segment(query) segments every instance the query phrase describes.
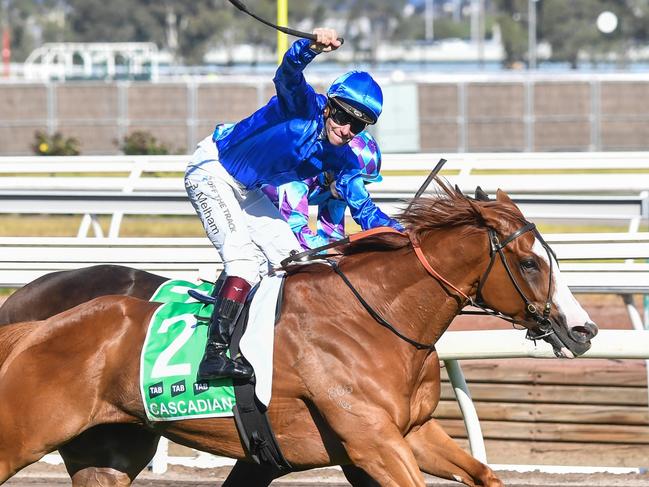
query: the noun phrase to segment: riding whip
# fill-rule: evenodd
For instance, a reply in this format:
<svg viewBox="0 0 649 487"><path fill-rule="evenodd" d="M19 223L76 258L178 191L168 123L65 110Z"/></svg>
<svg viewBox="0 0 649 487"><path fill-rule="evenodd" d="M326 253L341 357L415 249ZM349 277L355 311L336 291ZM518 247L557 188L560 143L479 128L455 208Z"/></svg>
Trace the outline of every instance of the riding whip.
<svg viewBox="0 0 649 487"><path fill-rule="evenodd" d="M287 27L277 25L258 16L249 10L244 3L239 0L228 0L237 8L260 22L286 34L301 38L317 41L317 36L313 34L300 31ZM340 37L337 40L342 44L344 43L344 39Z"/></svg>
<svg viewBox="0 0 649 487"><path fill-rule="evenodd" d="M437 175L448 160L441 158L416 193L408 207L409 210L413 202L421 196L425 191L431 182Z"/></svg>

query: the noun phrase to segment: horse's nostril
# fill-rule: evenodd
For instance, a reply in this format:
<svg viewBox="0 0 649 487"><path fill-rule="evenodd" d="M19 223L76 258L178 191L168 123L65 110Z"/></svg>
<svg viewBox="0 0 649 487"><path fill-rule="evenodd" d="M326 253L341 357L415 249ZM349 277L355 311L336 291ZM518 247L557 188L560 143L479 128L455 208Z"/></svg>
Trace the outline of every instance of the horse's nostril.
<svg viewBox="0 0 649 487"><path fill-rule="evenodd" d="M569 333L573 340L579 343L586 343L595 336L597 335L598 331L597 326L593 323L588 322L583 325L577 326L571 328Z"/></svg>
<svg viewBox="0 0 649 487"><path fill-rule="evenodd" d="M585 324L591 330L592 336L591 338L596 336L598 333L598 328L596 324L592 322L589 322Z"/></svg>

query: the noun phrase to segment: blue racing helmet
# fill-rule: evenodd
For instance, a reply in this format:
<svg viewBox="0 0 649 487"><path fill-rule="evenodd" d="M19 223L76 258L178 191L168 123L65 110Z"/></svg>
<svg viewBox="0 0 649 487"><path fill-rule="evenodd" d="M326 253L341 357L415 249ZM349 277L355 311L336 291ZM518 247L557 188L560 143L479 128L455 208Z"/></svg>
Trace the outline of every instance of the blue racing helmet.
<svg viewBox="0 0 649 487"><path fill-rule="evenodd" d="M334 99L346 112L368 124L372 124L376 123L382 111L383 99L382 91L380 87L369 73L361 71L350 71L336 79L327 92L328 99Z"/></svg>
<svg viewBox="0 0 649 487"><path fill-rule="evenodd" d="M349 143L349 145L356 156L357 156L359 165L361 169L361 176L366 183L377 182L383 181L380 174L381 162L381 153L378 144L372 135L365 130L352 139Z"/></svg>

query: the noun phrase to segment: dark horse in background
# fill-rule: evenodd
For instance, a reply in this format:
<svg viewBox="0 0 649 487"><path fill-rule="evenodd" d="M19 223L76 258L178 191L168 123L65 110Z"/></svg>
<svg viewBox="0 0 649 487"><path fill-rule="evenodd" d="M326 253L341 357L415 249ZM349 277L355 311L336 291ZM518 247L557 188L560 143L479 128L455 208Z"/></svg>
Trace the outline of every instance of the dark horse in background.
<svg viewBox="0 0 649 487"><path fill-rule="evenodd" d="M478 296L489 306L513 317L542 335L553 337L556 353L571 356L584 352L596 329L561 281L556 264L540 239L506 195L500 193L498 202L481 203L447 189L447 197L418 202L402 219L408 224L410 237L424 249L427 258L451 284L451 288L425 274L422 263L414 259L413 246L402 236L378 237L349 246L339 264L354 282L363 282L373 304L401 327L423 341L434 343L464 304L466 295ZM418 350L376 325L329 268L315 265L295 270L288 279L287 292L306 294L309 320L300 326L297 316L305 316L304 303L286 301L278 330L278 340L300 357L304 347L317 356L319 350L335 357L334 362L344 360L329 342L356 349L353 365L371 377L379 371L391 376L376 351L393 348L404 365L401 377L392 377L408 388L409 405L385 407L384 399L375 395L378 403L367 405L381 427L371 426L370 431L392 437L390 450L358 431L351 436L327 410L331 407L298 394L287 394L289 404L297 402L302 434L291 432L277 434L281 445L298 468L337 463L358 465L385 485L420 485L418 470L473 485L500 485L491 471L461 450L430 417L439 397L439 366L435 352ZM121 419L96 417L65 440L47 444L49 450L59 448L72 475L80 474L79 483L106 475L121 483L94 485L127 485L153 455L160 432L178 441L208 451L244 458L244 453L227 420L209 421L179 422L177 427L165 424L151 430L123 423L144 423L138 410L112 403L126 415ZM55 302L42 314L29 316L38 300L44 301L48 295L60 297L68 274L59 273L44 277L14 294L0 311L0 318L9 321L42 318L57 311ZM46 322L57 330L61 322L78 321L79 315L92 316L74 327L77 333L98 333L95 322L126 308L139 316L147 316L158 305L112 296L88 304ZM122 282L109 284L96 294L119 292L148 298L165 278L121 267ZM90 298L87 288L100 288L108 277L92 275L69 289L80 302ZM277 377L300 380L318 388L308 369L296 371L290 367ZM115 437L123 464L115 465L109 446L91 442L93 436L101 441ZM490 235L500 239L506 260L491 260L489 248ZM547 301L552 309L544 319L530 319L529 303L543 309ZM143 325L138 320L127 328L119 321L109 323L127 334L139 334ZM37 457L14 458L1 480ZM138 461L123 458L137 441L147 453ZM328 308L332 302L345 303L337 323L332 323ZM315 448L303 458L304 448L291 446L305 441ZM372 461L364 451L371 444L380 461ZM284 386L278 384L273 395L281 405ZM41 324L23 324L20 332L26 334ZM364 382L354 382L354 390L372 389ZM306 328L310 330L298 344L292 340ZM357 470L360 482L374 482ZM92 274L92 268L74 272ZM229 485L264 485L239 482ZM127 434L120 440L119 427ZM354 335L353 344L344 342ZM280 415L279 428L285 428ZM355 437L365 437L365 444Z"/></svg>

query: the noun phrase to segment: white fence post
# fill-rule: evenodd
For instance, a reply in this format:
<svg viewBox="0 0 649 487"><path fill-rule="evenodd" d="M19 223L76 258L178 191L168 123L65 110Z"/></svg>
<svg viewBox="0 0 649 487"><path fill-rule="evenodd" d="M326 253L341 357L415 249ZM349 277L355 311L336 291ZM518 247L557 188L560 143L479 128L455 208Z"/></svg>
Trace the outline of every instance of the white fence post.
<svg viewBox="0 0 649 487"><path fill-rule="evenodd" d="M151 470L154 473L158 474L162 474L166 472L168 467L168 451L169 441L166 437L161 437L159 441L155 456L153 458L150 464Z"/></svg>
<svg viewBox="0 0 649 487"><path fill-rule="evenodd" d="M457 360L445 360L444 363L457 401L462 413L469 441L471 452L474 457L480 461L486 464L487 460L486 450L478 416L467 385L460 366Z"/></svg>

